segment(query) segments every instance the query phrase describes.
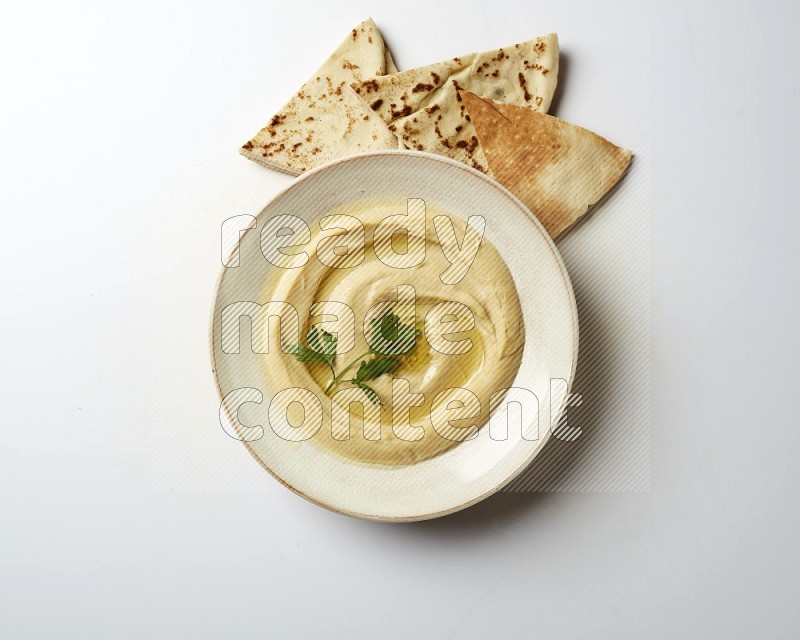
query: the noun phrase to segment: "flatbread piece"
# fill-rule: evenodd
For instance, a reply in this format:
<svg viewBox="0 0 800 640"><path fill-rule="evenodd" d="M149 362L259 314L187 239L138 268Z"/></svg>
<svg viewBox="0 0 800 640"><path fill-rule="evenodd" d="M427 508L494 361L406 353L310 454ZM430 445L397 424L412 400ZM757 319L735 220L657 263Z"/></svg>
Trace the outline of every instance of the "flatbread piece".
<svg viewBox="0 0 800 640"><path fill-rule="evenodd" d="M632 151L618 147L591 131L529 108L497 102L465 91L461 95L488 163L489 174L516 195L537 216L551 236L555 238L579 219L617 183L630 165Z"/></svg>
<svg viewBox="0 0 800 640"><path fill-rule="evenodd" d="M362 79L397 72L396 67L379 31L372 19L368 19L353 29L330 57L256 136L241 147L240 152L246 157L265 166L295 175L335 158L366 151L398 148L398 141L385 124L350 88L350 84Z"/></svg>
<svg viewBox="0 0 800 640"><path fill-rule="evenodd" d="M373 77L353 84L354 89L375 111L408 148L441 154L462 162L486 172L486 161L459 95L459 91L468 90L513 104L524 105L543 112L549 108L557 82L559 52L557 34L550 34L530 41L482 53L473 53L430 65L393 74Z"/></svg>

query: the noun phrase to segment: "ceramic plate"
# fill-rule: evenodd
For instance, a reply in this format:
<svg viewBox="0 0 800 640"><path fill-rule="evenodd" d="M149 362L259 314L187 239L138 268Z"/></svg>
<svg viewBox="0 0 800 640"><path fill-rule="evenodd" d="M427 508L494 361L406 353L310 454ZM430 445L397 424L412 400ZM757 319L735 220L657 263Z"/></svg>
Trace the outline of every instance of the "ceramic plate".
<svg viewBox="0 0 800 640"><path fill-rule="evenodd" d="M350 516L385 521L413 521L441 516L472 505L502 488L524 470L542 449L556 425L573 380L578 351L578 324L575 300L567 272L555 246L536 218L521 202L491 178L464 165L439 156L409 151L368 153L335 161L302 175L258 213L255 226L241 234L239 242L219 280L214 301L211 342L213 367L221 399L220 418L228 434L238 439L267 471L296 493L317 504ZM300 217L314 230L322 216L363 200L396 202L400 213L408 199L419 199L455 217L481 216L486 220L485 237L499 252L509 269L518 293L524 324L524 349L512 390L474 438L461 442L437 456L411 464L392 466L354 461L307 440L291 441L278 435L270 422L270 371L263 366L263 356L252 351L254 330L247 321L241 321L236 347L224 344L223 309L241 302L263 303L264 284L277 268L263 256L261 237L266 222L281 214ZM332 437L322 429L312 437Z"/></svg>

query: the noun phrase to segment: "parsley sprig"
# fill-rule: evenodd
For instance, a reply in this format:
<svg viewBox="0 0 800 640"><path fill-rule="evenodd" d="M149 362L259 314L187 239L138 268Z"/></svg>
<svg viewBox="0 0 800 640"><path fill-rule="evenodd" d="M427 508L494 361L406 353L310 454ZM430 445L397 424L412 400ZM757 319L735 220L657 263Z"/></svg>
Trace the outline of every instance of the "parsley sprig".
<svg viewBox="0 0 800 640"><path fill-rule="evenodd" d="M373 334L370 344L370 349L353 360L337 373L333 366L336 353L337 337L315 325L311 327L307 334L307 346L296 344L289 345L288 350L298 362L321 362L327 365L331 371L332 377L325 390L326 395L338 384L349 383L361 389L373 404L382 405L379 396L367 382L374 380L385 374L391 373L398 369L402 363L399 357L409 355L416 347L416 339L420 332L413 327L403 324L398 316L390 310L371 322ZM354 376L349 378L343 377L358 363L361 362Z"/></svg>

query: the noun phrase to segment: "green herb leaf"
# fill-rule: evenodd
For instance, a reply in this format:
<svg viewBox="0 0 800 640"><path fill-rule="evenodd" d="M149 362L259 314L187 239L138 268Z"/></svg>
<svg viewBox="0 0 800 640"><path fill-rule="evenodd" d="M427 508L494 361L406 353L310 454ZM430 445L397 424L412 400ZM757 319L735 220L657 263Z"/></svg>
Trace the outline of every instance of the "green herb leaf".
<svg viewBox="0 0 800 640"><path fill-rule="evenodd" d="M357 385L367 396L370 401L375 405L382 406L382 403L377 393L371 387L366 384L362 382L358 382Z"/></svg>
<svg viewBox="0 0 800 640"><path fill-rule="evenodd" d="M322 362L328 365L333 376L325 389L327 395L337 384L348 382L360 388L372 403L382 407L380 398L373 388L365 383L374 380L385 374L393 372L400 367L401 361L396 356L409 354L416 347L416 337L421 333L414 328L403 324L398 316L390 309L379 318L371 321L373 332L372 342L380 342L381 348L376 347L371 342L369 351L356 358L337 373L332 366L336 355L337 337L315 325L311 326L306 336L308 346L293 344L286 348L299 362ZM375 354L381 354L368 360L362 360L355 376L350 379L343 379L344 375L363 358ZM388 358L384 354L392 354Z"/></svg>
<svg viewBox="0 0 800 640"><path fill-rule="evenodd" d="M355 384L376 379L384 374L394 372L401 364L397 358L376 358L366 361L362 361L360 366L353 381Z"/></svg>
<svg viewBox="0 0 800 640"><path fill-rule="evenodd" d="M327 331L319 329L318 325L313 325L307 333L307 341L311 350L323 356L322 358L310 358L301 361L317 360L332 365L335 355L337 342L337 338Z"/></svg>
<svg viewBox="0 0 800 640"><path fill-rule="evenodd" d="M389 309L380 319L371 321L374 333L371 346L376 353L387 355L407 355L415 348L417 336L421 333L416 328L403 324L398 316Z"/></svg>
<svg viewBox="0 0 800 640"><path fill-rule="evenodd" d="M380 327L380 331L385 340L394 341L399 338L400 317L390 312L381 318Z"/></svg>
<svg viewBox="0 0 800 640"><path fill-rule="evenodd" d="M295 356L296 359L301 362L317 361L322 362L328 362L328 355L314 351L314 350L299 344L292 344L287 347L289 353Z"/></svg>

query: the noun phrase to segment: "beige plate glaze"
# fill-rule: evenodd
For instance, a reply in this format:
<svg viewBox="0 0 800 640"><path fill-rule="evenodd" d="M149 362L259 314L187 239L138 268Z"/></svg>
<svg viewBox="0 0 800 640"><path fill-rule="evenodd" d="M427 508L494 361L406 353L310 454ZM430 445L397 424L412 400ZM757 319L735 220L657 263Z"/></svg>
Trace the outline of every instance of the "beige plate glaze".
<svg viewBox="0 0 800 640"><path fill-rule="evenodd" d="M249 332L243 330L241 354L223 353L220 346L220 310L233 301L257 300L270 265L260 252L258 236L265 219L284 212L304 218L309 223L330 211L365 198L422 198L456 216L482 215L487 219L486 236L501 253L515 281L523 311L526 339L523 360L513 386L532 390L539 400L538 435L534 415L523 425L529 438L521 438L519 421L512 420L507 440L490 439L487 426L472 440L463 442L439 456L410 466L388 467L351 462L309 442L286 442L273 433L265 416L269 397L242 406L237 415L243 425L264 425L264 429L247 429L247 437L261 434L260 438L244 443L254 457L277 479L298 494L319 505L347 515L382 521L413 521L437 517L463 509L496 492L517 476L541 452L564 405L565 390L551 396L551 379L565 380L567 390L572 386L578 350L578 325L576 305L569 278L555 245L531 212L501 185L480 172L443 157L411 151L387 151L354 156L329 163L299 177L258 214L256 228L242 234L239 245L240 267L223 269L216 291L211 330L212 363L221 397L237 388L252 387L262 377L257 357L248 346ZM232 425L231 411L225 406L220 415Z"/></svg>

